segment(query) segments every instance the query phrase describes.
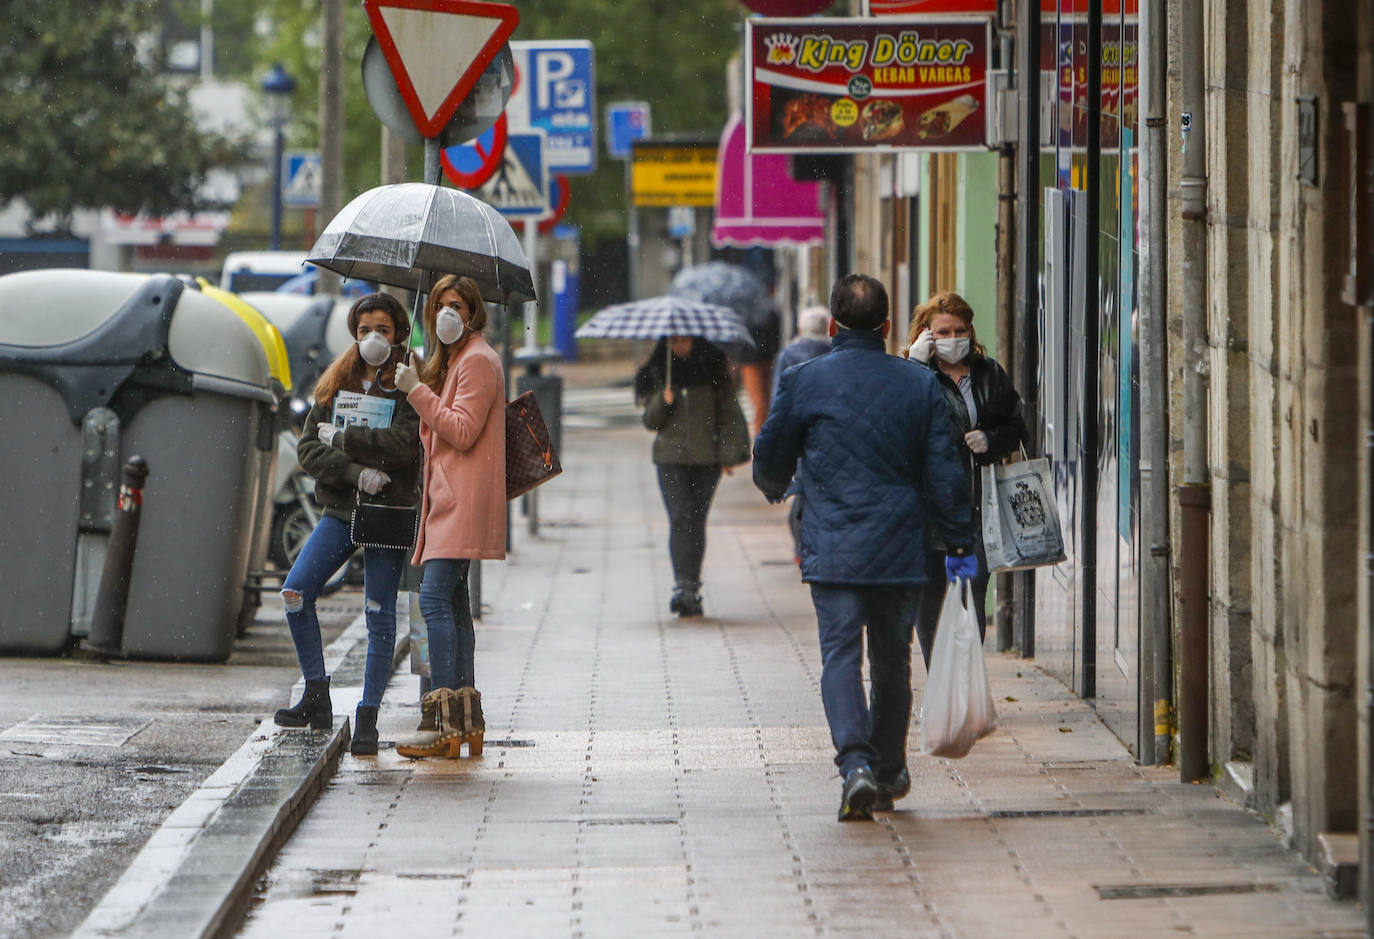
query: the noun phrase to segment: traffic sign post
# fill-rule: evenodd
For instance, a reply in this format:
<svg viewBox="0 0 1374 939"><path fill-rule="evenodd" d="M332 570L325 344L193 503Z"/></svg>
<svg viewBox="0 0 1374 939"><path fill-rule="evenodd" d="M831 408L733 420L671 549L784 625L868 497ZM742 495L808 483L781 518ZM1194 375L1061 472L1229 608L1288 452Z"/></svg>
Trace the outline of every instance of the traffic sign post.
<svg viewBox="0 0 1374 939"><path fill-rule="evenodd" d="M651 112L648 102L618 102L607 105L606 112L607 153L612 159L625 160L631 156L633 141L651 135Z"/></svg>
<svg viewBox="0 0 1374 939"><path fill-rule="evenodd" d="M317 208L320 200L322 172L321 155L316 151L289 151L283 154L282 181L282 203L287 206L301 208Z"/></svg>
<svg viewBox="0 0 1374 939"><path fill-rule="evenodd" d="M543 131L527 131L519 133L509 132L501 164L492 175L477 191L477 196L507 217L539 222L549 211L549 167L547 162L546 139Z"/></svg>
<svg viewBox="0 0 1374 939"><path fill-rule="evenodd" d="M549 167L553 172L568 175L583 175L593 173L596 166L594 57L592 44L586 40L512 41L511 48L515 58L516 84L507 107L511 132L540 129L547 134Z"/></svg>
<svg viewBox="0 0 1374 939"><path fill-rule="evenodd" d="M443 169L450 181L460 188L473 189L485 183L501 164L507 142L507 117L502 113L493 126L469 143L445 148L442 154Z"/></svg>
<svg viewBox="0 0 1374 939"><path fill-rule="evenodd" d="M375 36L418 130L426 138L437 138L473 86L506 43L519 21L519 12L512 6L480 0L363 0Z"/></svg>

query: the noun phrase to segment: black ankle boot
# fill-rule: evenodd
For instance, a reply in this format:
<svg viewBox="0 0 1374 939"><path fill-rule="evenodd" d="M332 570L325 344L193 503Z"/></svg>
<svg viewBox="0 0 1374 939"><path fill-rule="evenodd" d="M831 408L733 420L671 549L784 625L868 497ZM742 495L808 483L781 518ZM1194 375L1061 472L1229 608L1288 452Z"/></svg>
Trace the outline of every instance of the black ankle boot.
<svg viewBox="0 0 1374 939"><path fill-rule="evenodd" d="M333 722L332 705L329 690L330 679L327 677L320 680L307 680L301 700L292 708L279 709L274 716L274 722L280 727L299 728L308 726L315 730L326 730L332 728Z"/></svg>
<svg viewBox="0 0 1374 939"><path fill-rule="evenodd" d="M697 617L703 615L702 600L699 591L700 586L699 582L684 581L679 584L675 591L673 604L669 607L682 618Z"/></svg>
<svg viewBox="0 0 1374 939"><path fill-rule="evenodd" d="M376 725L379 712L379 707L365 707L360 705L357 709L350 750L353 755L375 755L378 751L379 736Z"/></svg>

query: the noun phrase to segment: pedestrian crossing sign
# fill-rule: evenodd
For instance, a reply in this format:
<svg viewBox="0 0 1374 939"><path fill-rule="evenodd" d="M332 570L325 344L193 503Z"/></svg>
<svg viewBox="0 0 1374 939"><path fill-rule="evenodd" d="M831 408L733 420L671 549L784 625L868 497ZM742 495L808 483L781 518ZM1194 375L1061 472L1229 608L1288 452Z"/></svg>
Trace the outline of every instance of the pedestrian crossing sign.
<svg viewBox="0 0 1374 939"><path fill-rule="evenodd" d="M282 204L286 206L305 208L318 208L320 199L322 168L320 154L314 151L289 151L283 154L282 183Z"/></svg>
<svg viewBox="0 0 1374 939"><path fill-rule="evenodd" d="M475 195L508 217L539 221L550 214L549 179L545 148L546 134L541 128L521 133L509 133L501 165L484 184L475 191Z"/></svg>

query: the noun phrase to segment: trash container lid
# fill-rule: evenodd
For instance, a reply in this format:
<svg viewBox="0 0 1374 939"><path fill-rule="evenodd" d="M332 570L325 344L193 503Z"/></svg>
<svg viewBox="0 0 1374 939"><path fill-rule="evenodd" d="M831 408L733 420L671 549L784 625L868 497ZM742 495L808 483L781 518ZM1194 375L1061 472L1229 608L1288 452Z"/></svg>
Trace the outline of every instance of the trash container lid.
<svg viewBox="0 0 1374 939"><path fill-rule="evenodd" d="M184 288L173 313L168 342L171 358L182 368L192 372L248 383L265 388L270 386L272 375L264 344L247 323L224 303L202 291Z"/></svg>
<svg viewBox="0 0 1374 939"><path fill-rule="evenodd" d="M0 277L0 343L37 348L64 345L89 334L116 313L130 296L149 281L146 275L87 270L43 269L15 273Z"/></svg>
<svg viewBox="0 0 1374 939"><path fill-rule="evenodd" d="M201 292L225 305L236 314L258 339L266 356L272 377L278 380L286 391L291 390L292 386L288 354L281 333L261 312L232 292L216 287L201 278Z"/></svg>

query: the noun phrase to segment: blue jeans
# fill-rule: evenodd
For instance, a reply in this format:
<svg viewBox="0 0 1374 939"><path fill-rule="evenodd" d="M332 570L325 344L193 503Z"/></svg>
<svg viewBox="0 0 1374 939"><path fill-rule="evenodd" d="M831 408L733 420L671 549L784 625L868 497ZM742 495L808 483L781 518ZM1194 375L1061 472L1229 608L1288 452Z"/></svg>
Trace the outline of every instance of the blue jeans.
<svg viewBox="0 0 1374 939"><path fill-rule="evenodd" d="M316 603L321 586L356 550L346 523L326 514L320 520L295 561L283 584L282 593L291 635L303 676L308 680L320 680L326 677ZM378 707L391 674L396 630L396 597L407 554L397 549L364 548L365 617L369 636L361 706Z"/></svg>
<svg viewBox="0 0 1374 939"><path fill-rule="evenodd" d="M823 664L821 686L824 707L836 752L835 762L843 775L867 764L881 783L891 781L906 765L905 746L912 703L910 655L914 624L923 587L915 585L865 586L830 585L814 583L810 585L817 617ZM871 701L865 701L862 670L862 641L866 625L871 685Z"/></svg>
<svg viewBox="0 0 1374 939"><path fill-rule="evenodd" d="M475 687L475 638L468 586L470 559L432 559L426 561L418 601L427 628L431 689Z"/></svg>

